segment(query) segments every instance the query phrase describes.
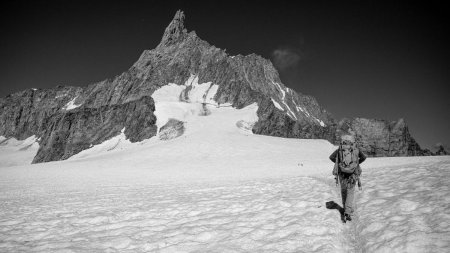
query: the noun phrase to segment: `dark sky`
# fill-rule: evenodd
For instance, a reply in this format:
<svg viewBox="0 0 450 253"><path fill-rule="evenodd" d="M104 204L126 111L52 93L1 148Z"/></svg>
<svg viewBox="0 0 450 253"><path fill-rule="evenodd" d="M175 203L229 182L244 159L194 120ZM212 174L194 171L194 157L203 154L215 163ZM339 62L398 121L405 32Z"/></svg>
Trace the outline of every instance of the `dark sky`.
<svg viewBox="0 0 450 253"><path fill-rule="evenodd" d="M410 131L422 147L430 147L439 142L450 145L449 88L450 53L449 30L445 24L449 21L448 8L436 2L428 1L417 2L411 1L303 1L296 3L280 1L222 1L218 2L184 1L147 1L114 2L102 1L78 1L74 3L39 1L28 3L21 1L12 1L1 6L0 75L0 97L27 88L44 88L59 85L71 85L82 86L116 76L131 66L144 49L153 49L159 42L164 30L178 9L185 10L187 30L195 30L201 38L233 55L255 53L272 60L280 72L283 83L301 93L312 95L338 119L345 117L362 117L392 120L404 118L410 127Z"/></svg>

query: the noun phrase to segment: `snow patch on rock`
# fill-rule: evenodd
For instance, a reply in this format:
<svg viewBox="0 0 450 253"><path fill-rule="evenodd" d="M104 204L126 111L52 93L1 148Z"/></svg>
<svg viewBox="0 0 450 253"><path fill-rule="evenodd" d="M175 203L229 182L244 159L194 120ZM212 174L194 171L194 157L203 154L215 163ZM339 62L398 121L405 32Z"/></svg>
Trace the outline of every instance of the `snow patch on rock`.
<svg viewBox="0 0 450 253"><path fill-rule="evenodd" d="M282 94L282 100L286 99L285 98L285 94L286 95L284 90L282 88L280 84L279 83L272 80L271 79L272 84L274 84Z"/></svg>
<svg viewBox="0 0 450 253"><path fill-rule="evenodd" d="M283 102L286 107L288 111L287 113L289 117L290 116L293 120L297 120L297 118L293 111L291 109L286 103L283 99Z"/></svg>
<svg viewBox="0 0 450 253"><path fill-rule="evenodd" d="M210 103L215 104L217 103L213 99L217 91L218 87L218 85L214 85L210 82L203 83L199 84L198 81L198 75L191 75L189 78L185 83L185 85L186 89L189 85L190 86L187 95L189 99L189 102L206 103Z"/></svg>
<svg viewBox="0 0 450 253"><path fill-rule="evenodd" d="M316 118L316 119L322 127L325 127L326 125L323 121Z"/></svg>
<svg viewBox="0 0 450 253"><path fill-rule="evenodd" d="M281 111L285 111L284 110L279 103L272 98L271 99L275 107Z"/></svg>
<svg viewBox="0 0 450 253"><path fill-rule="evenodd" d="M280 91L282 97L281 98L281 102L283 103L287 110L287 114L291 119L296 120L297 120L297 117L290 107L286 102L286 92L287 91L289 94L289 88L287 88L286 87L286 91L284 90L279 83L272 80L271 79L271 83ZM272 100L277 108L283 111L284 111L280 104L273 100L273 97Z"/></svg>
<svg viewBox="0 0 450 253"><path fill-rule="evenodd" d="M67 93L59 93L61 94L57 94L55 97L55 99L61 98L67 96Z"/></svg>
<svg viewBox="0 0 450 253"><path fill-rule="evenodd" d="M218 85L213 84L209 82L198 84L198 75L192 75L192 73L184 85L179 85L171 83L162 87L154 92L152 96L155 102L155 114L157 118L157 124L158 130L168 122L169 118L178 119L176 120L185 121L192 116L201 115L205 115L205 109L209 110L209 105L218 106L218 104L214 101L214 97L218 89ZM180 101L180 97L187 97L187 101Z"/></svg>
<svg viewBox="0 0 450 253"><path fill-rule="evenodd" d="M307 116L310 117L310 115L307 110L300 106L294 101L293 102L296 107L297 112L301 111L303 113Z"/></svg>
<svg viewBox="0 0 450 253"><path fill-rule="evenodd" d="M79 97L78 96L74 98L65 105L62 109L68 111L76 108L82 105L83 104L75 104L75 100Z"/></svg>
<svg viewBox="0 0 450 253"><path fill-rule="evenodd" d="M327 126L326 125L323 121L318 119L310 114L307 110L297 104L296 103L294 100L293 102L296 107L297 112L301 111L301 112L305 114L306 116L311 118L317 122L323 127Z"/></svg>

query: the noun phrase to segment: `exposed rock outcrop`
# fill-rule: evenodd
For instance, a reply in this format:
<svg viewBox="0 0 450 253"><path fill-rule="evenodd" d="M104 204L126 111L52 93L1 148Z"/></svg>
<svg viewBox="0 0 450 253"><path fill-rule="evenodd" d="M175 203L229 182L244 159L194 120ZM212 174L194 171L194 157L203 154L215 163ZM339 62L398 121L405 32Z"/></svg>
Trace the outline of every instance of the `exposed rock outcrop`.
<svg viewBox="0 0 450 253"><path fill-rule="evenodd" d="M445 149L444 145L440 144L438 144L436 145L437 151L436 149L435 155L449 155L450 153Z"/></svg>
<svg viewBox="0 0 450 253"><path fill-rule="evenodd" d="M52 89L29 89L12 94L0 99L0 136L13 137L17 139L22 140L32 135L41 136L46 129L44 121L59 111L67 104L74 99L81 93L83 89L79 87L65 87L59 86Z"/></svg>
<svg viewBox="0 0 450 253"><path fill-rule="evenodd" d="M162 140L168 140L173 139L180 136L184 133L185 129L184 126L184 122L174 119L171 118L165 125L161 127L159 134L159 139Z"/></svg>
<svg viewBox="0 0 450 253"><path fill-rule="evenodd" d="M160 46L168 46L172 44L174 44L182 40L186 36L187 32L187 31L184 27L184 19L185 17L183 12L178 10L173 19L169 25L165 30Z"/></svg>
<svg viewBox="0 0 450 253"><path fill-rule="evenodd" d="M308 122L296 121L275 107L270 99L267 99L260 101L257 113L259 117L259 121L254 125L253 130L254 133L281 137L292 138L319 139L326 139L333 143L336 142L335 133L336 129L334 125L321 126L316 124L308 124Z"/></svg>
<svg viewBox="0 0 450 253"><path fill-rule="evenodd" d="M344 119L339 122L337 132L336 130L337 137L345 133L350 133L355 134L357 142L363 151L370 156L411 156L424 155L425 153L410 134L407 126L403 119L396 121L389 122L385 120L358 118L353 119Z"/></svg>
<svg viewBox="0 0 450 253"><path fill-rule="evenodd" d="M121 130L125 128L125 136L132 142L138 141L149 138L155 135L157 130L155 125L156 121L153 111L155 110L153 100L149 97L142 97L141 99L126 103L103 106L97 108L81 107L65 112L58 113L44 120L43 125L46 129L41 136L40 148L33 161L34 163L61 160L66 159L73 155L94 145L102 143L102 142L120 134Z"/></svg>

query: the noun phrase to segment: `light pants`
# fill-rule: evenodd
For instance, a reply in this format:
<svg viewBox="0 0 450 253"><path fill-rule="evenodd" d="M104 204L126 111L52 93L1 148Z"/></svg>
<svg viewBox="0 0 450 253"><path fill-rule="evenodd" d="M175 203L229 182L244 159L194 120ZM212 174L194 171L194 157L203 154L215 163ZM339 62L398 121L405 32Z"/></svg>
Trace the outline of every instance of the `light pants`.
<svg viewBox="0 0 450 253"><path fill-rule="evenodd" d="M341 189L342 203L346 214L352 215L354 210L354 198L356 181L355 180L351 180L351 177L345 176L341 174L342 175L339 175Z"/></svg>

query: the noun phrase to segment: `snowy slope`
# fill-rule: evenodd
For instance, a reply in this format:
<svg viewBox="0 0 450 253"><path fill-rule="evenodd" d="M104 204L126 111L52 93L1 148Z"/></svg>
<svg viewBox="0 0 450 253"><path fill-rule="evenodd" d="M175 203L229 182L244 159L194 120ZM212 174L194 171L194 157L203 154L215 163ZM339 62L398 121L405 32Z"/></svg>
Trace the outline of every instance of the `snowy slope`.
<svg viewBox="0 0 450 253"><path fill-rule="evenodd" d="M326 140L309 140L287 139L256 135L251 134L251 125L257 121L257 105L253 104L245 108L238 110L228 105L222 105L218 107L208 99L207 109L211 113L207 116L203 116L203 97L211 99L217 89L211 83L197 84L198 77L192 76L184 85L169 84L154 92L153 96L155 103L158 129L164 125L171 117L185 122L186 130L183 136L169 141L162 141L156 138L133 144L126 140L123 134L116 137L104 143L83 151L69 159L76 164L81 164L102 161L102 167L112 167L120 169L131 167L137 169L154 170L152 180L158 181L162 180L171 181L175 180L190 181L208 180L214 178L221 180L240 178L244 175L255 177L292 175L319 173L324 164L328 165L327 157L322 154L332 153L334 147ZM189 91L189 102L180 102L179 98L184 89L192 85Z"/></svg>
<svg viewBox="0 0 450 253"><path fill-rule="evenodd" d="M20 141L14 138L5 138L4 136L0 136L0 167L5 167L21 165L32 164L31 163L39 148L39 144L38 144L35 136L32 136L24 140Z"/></svg>
<svg viewBox="0 0 450 253"><path fill-rule="evenodd" d="M139 143L130 143L122 132L119 136L82 152L66 161L29 165L13 163L0 163L0 195L2 206L0 210L0 252L275 252L448 252L450 248L450 190L448 184L450 177L450 157L369 158L363 165L363 191L357 193L357 211L354 222L342 225L338 210L326 208L325 203L331 201L341 204L340 197L331 174L332 164L327 157L336 148L327 141L290 139L253 135L248 129L256 119L257 106L254 104L240 110L212 105L206 105L211 114L201 117L203 96L214 94L213 84L197 84L194 77L185 86L167 85L153 95L160 128L170 117L185 121L186 131L182 136L168 141L162 141L155 137ZM189 102L180 102L177 96L189 85L194 85ZM18 150L11 149L6 154L2 148L0 155L0 162Z"/></svg>

